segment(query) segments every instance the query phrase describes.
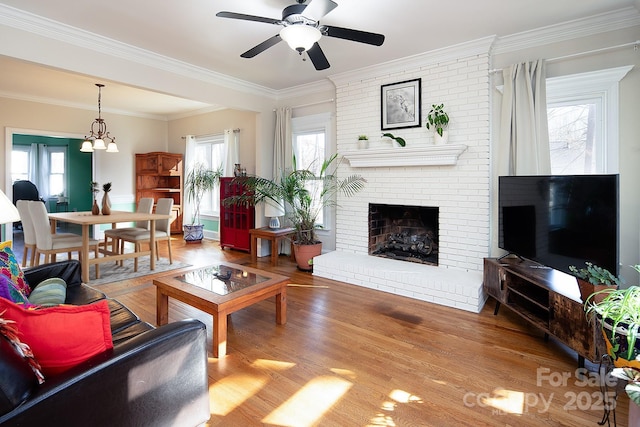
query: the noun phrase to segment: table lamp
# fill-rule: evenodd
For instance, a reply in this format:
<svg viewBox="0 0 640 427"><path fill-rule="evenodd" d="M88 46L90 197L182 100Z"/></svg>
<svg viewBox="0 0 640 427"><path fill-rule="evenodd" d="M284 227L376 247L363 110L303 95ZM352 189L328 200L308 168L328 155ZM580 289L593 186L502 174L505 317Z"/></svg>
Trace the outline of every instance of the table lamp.
<svg viewBox="0 0 640 427"><path fill-rule="evenodd" d="M1 189L0 191L0 224L6 224L15 222L20 221L20 217L19 213L17 209ZM0 240L2 240L1 237L0 235Z"/></svg>
<svg viewBox="0 0 640 427"><path fill-rule="evenodd" d="M269 224L269 228L274 229L280 229L280 224L279 217L285 214L283 206L282 207L283 203L277 203L269 199L265 199L265 208L264 215L270 218Z"/></svg>

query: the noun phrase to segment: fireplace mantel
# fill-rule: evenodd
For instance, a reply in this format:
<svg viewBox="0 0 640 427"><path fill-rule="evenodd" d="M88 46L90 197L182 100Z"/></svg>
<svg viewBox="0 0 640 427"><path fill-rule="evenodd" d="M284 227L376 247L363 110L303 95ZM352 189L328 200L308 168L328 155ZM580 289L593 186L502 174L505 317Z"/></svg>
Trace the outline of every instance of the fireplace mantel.
<svg viewBox="0 0 640 427"><path fill-rule="evenodd" d="M371 148L342 152L342 156L348 159L351 167L391 167L414 166L455 165L460 155L467 149L467 145L457 144L446 144L444 145L427 145L418 147Z"/></svg>

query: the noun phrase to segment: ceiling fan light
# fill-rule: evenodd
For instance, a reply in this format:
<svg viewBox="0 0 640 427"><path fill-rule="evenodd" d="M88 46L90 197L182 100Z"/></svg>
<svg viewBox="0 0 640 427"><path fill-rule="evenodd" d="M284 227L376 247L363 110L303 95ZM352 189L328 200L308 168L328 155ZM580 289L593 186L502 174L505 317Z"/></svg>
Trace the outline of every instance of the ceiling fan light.
<svg viewBox="0 0 640 427"><path fill-rule="evenodd" d="M80 151L83 152L93 152L93 146L91 141L87 139L88 140L83 141Z"/></svg>
<svg viewBox="0 0 640 427"><path fill-rule="evenodd" d="M303 24L298 24L294 25L290 25L283 28L280 32L280 37L287 42L288 45L294 50L301 52L308 50L321 38L321 32L315 27Z"/></svg>

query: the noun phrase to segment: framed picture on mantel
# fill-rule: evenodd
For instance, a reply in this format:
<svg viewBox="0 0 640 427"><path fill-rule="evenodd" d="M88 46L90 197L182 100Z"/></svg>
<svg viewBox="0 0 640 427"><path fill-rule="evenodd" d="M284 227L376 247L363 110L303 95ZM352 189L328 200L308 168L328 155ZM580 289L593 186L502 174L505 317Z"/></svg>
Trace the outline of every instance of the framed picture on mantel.
<svg viewBox="0 0 640 427"><path fill-rule="evenodd" d="M385 130L405 128L421 127L421 79L410 80L381 86L381 129Z"/></svg>

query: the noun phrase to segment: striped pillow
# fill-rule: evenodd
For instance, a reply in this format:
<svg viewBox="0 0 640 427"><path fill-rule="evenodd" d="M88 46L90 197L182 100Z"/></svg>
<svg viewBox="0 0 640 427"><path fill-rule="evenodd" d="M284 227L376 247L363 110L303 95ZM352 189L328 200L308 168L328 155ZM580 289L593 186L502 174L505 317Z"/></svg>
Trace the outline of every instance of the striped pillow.
<svg viewBox="0 0 640 427"><path fill-rule="evenodd" d="M66 298L66 282L60 278L49 278L39 283L32 291L28 298L29 303L36 305L45 307L63 304Z"/></svg>

